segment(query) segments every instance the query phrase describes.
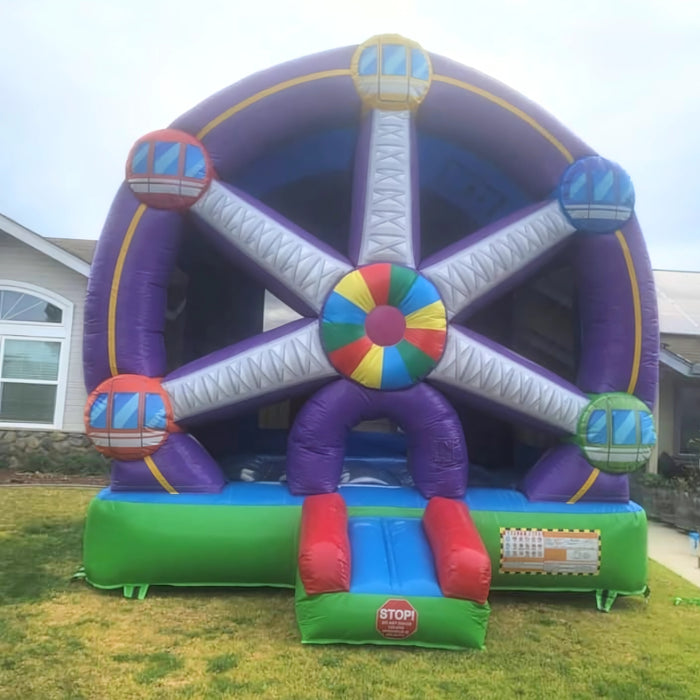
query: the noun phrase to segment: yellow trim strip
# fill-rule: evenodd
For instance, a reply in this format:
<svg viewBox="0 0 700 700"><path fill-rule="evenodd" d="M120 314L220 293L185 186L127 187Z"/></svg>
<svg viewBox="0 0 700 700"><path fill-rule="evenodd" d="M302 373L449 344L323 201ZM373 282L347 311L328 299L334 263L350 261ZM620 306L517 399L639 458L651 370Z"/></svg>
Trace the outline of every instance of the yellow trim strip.
<svg viewBox="0 0 700 700"><path fill-rule="evenodd" d="M505 109L524 121L540 134L563 154L568 163L573 163L574 159L572 155L569 151L557 138L525 112L499 97L483 89L465 82L447 76L439 75L433 75L433 81L440 82L464 89L468 91L476 94L494 103Z"/></svg>
<svg viewBox="0 0 700 700"><path fill-rule="evenodd" d="M144 461L153 475L161 485L168 493L176 495L178 493L167 480L157 466L151 456L145 456Z"/></svg>
<svg viewBox="0 0 700 700"><path fill-rule="evenodd" d="M116 312L119 287L127 252L141 218L147 208L145 204L140 204L136 210L129 225L119 253L115 267L110 294L108 314L108 352L110 369L112 376L117 376L118 372L116 353Z"/></svg>
<svg viewBox="0 0 700 700"><path fill-rule="evenodd" d="M588 490L592 487L600 473L600 471L598 468L594 468L586 481L581 487L567 503L568 504L573 504L577 502L582 496L586 494Z"/></svg>
<svg viewBox="0 0 700 700"><path fill-rule="evenodd" d="M261 91L233 106L216 117L203 127L196 135L198 139L202 139L215 128L228 119L241 111L267 97L292 87L321 79L334 77L351 76L351 71L348 69L333 69L314 73L294 78L272 86Z"/></svg>
<svg viewBox="0 0 700 700"><path fill-rule="evenodd" d="M636 387L640 370L642 338L642 325L641 302L638 282L635 269L630 250L623 233L619 229L615 234L621 246L628 272L632 289L635 329L634 348L632 370L627 393L633 393Z"/></svg>

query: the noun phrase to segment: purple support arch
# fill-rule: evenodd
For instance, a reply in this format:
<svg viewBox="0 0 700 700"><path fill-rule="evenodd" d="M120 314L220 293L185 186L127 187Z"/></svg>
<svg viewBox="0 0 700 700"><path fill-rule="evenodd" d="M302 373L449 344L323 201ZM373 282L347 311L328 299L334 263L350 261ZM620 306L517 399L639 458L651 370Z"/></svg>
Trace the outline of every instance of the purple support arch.
<svg viewBox="0 0 700 700"><path fill-rule="evenodd" d="M179 433L170 434L165 443L147 460L124 461L114 460L112 465L111 488L115 491L160 491L165 490L173 494L181 492L219 492L225 484L225 479L219 466L199 443L190 435Z"/></svg>
<svg viewBox="0 0 700 700"><path fill-rule="evenodd" d="M542 109L514 91L476 71L430 55L433 71L424 101L397 110L407 117L397 164L381 175L395 180L393 189L367 180L373 160L392 156L390 143L371 153L371 120L380 118L373 105L363 105L353 80L351 64L356 47L345 47L278 66L223 90L174 121L173 127L197 137L211 158L216 179L187 215L140 206L126 185L118 192L93 261L85 314L84 365L88 390L111 376L129 373L161 378L165 371L164 326L167 287L185 226L197 226L236 264L257 273L265 286L305 316L316 317L334 285L356 265L366 219L396 211L411 222L393 237L412 242L413 252L395 263L422 270L425 277L446 280L442 300L463 281L465 294L452 305L451 322L467 319L477 308L512 289L567 245L576 272L581 314L581 361L577 387L564 387L580 403L582 393L630 392L651 406L657 379L658 327L651 269L639 228L634 218L617 233L599 236L576 234L573 245L564 242L572 230L555 223L564 217L551 198L569 164L594 152ZM466 482L466 450L460 424L448 401L425 383L401 392L383 393L342 381L327 386L310 402L295 425L289 447L290 485L303 493L334 490L342 463L345 430L363 417L390 416L407 427L415 479L424 495L463 495ZM229 184L248 165L297 134L360 125L356 151L348 259ZM272 343L279 334L258 336L200 359L166 377L165 392L179 384L178 407L199 396L198 410L179 411L184 426L225 416L320 386L336 375L322 354L314 319L278 331L290 337L286 347ZM418 132L432 133L487 160L538 203L489 226L420 264ZM485 366L472 372L467 351L478 340L474 334L462 333L462 343L428 380L493 407L494 389L477 380L480 373L499 389L498 413L523 423L541 418L537 409L521 410L529 395L513 378L518 373L529 382L528 363L504 349L483 354ZM542 459L524 483L529 497L571 500L625 497L626 478L603 475L564 445ZM208 472L209 456L173 450L185 438L172 436L151 461L157 464L173 453L172 473L190 491L196 471L178 476L182 460L201 461L203 490L218 488L220 476ZM521 231L498 240L497 230L540 209L555 225L525 223L541 240ZM116 476L135 470L149 483L161 483L147 460L128 466L118 462ZM375 262L383 262L382 236L391 239L393 234L374 226ZM471 273L480 279L493 275L493 281L472 292ZM548 389L539 392L550 406L562 397ZM235 359L250 347L259 355L250 362ZM320 455L318 440L331 440L330 451ZM570 418L555 425L569 433L575 422ZM369 209L368 194L381 205L376 212ZM391 207L381 210L383 196L391 200ZM310 292L305 285L321 280Z"/></svg>
<svg viewBox="0 0 700 700"><path fill-rule="evenodd" d="M547 198L556 187L566 164L595 152L546 111L516 91L472 68L464 66L444 57L431 54L434 75L430 90L417 113L417 128L438 134L463 146L492 163L519 184L537 201Z"/></svg>
<svg viewBox="0 0 700 700"><path fill-rule="evenodd" d="M166 370L165 347L163 338L168 284L179 246L184 223L181 214L141 207L127 186L122 186L111 209L92 264L86 299L83 351L85 382L89 393L100 383L113 374L139 374L151 377L162 376ZM109 348L109 323L114 323L113 350Z"/></svg>
<svg viewBox="0 0 700 700"><path fill-rule="evenodd" d="M578 386L587 393L624 392L635 394L651 408L654 402L658 375L658 319L652 269L636 219L632 219L622 230L614 235L583 235L578 238L574 252L580 313L581 349ZM529 472L523 482L522 489L531 501L609 501L626 502L629 498L629 480L627 475L607 474L591 467L575 445L561 445L547 452Z"/></svg>
<svg viewBox="0 0 700 700"><path fill-rule="evenodd" d="M458 417L453 407L440 393L425 384L418 384L406 390L394 392L383 392L366 389L350 381L340 380L324 387L307 403L297 417L289 437L287 457L287 480L292 493L304 495L335 492L340 480L344 459L347 434L353 426L363 420L389 418L401 426L407 435L409 467L418 490L426 499L434 496L461 497L466 491L468 460L463 431Z"/></svg>
<svg viewBox="0 0 700 700"><path fill-rule="evenodd" d="M600 236L591 235L579 237L575 251L582 340L582 349L578 382L582 390L591 393L619 391L635 394L651 408L654 401L658 374L658 321L652 269L637 221L633 218L619 234Z"/></svg>
<svg viewBox="0 0 700 700"><path fill-rule="evenodd" d="M593 469L583 456L577 445L563 444L548 450L533 468L527 474L521 486L528 499L534 501L574 502L578 501L623 502L629 501L629 481L627 475L617 475L604 473Z"/></svg>
<svg viewBox="0 0 700 700"><path fill-rule="evenodd" d="M355 122L361 108L361 103L353 84L349 68L355 47L345 47L298 59L253 75L220 91L174 121L172 127L199 136L211 156L215 168L221 179L226 180L251 162L273 143L280 143L301 131L335 124L342 125ZM251 101L245 109L239 109L247 100ZM210 125L219 118L215 126Z"/></svg>

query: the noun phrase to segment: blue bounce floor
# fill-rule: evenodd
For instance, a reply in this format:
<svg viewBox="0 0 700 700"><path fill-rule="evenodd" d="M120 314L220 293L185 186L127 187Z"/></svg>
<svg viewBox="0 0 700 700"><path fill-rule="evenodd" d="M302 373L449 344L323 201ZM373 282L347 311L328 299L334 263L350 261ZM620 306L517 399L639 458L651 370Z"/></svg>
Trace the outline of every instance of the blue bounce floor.
<svg viewBox="0 0 700 700"><path fill-rule="evenodd" d="M184 494L172 495L167 493L145 492L113 492L108 487L97 496L102 500L143 503L208 505L213 506L301 506L305 497L292 495L284 483L240 482L229 482L219 494ZM636 503L574 503L530 502L522 493L511 489L489 488L470 488L464 500L471 510L511 512L565 513L575 514L636 512L642 509ZM376 506L423 509L428 502L415 488L396 486L381 486L350 484L340 486L339 491L349 507Z"/></svg>

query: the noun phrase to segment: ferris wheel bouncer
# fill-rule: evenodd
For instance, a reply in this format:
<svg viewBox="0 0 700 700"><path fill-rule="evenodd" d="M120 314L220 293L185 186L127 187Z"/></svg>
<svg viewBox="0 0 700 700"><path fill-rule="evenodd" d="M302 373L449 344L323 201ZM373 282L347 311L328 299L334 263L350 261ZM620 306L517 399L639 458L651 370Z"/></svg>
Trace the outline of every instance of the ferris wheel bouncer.
<svg viewBox="0 0 700 700"><path fill-rule="evenodd" d="M291 587L303 643L397 644L457 649L484 646L492 590L593 592L599 608L608 611L617 596L647 593L646 513L629 499L628 474L649 462L656 438L652 411L657 379L658 324L651 268L634 210L633 184L622 167L598 155L535 104L498 82L394 34L279 65L220 91L163 129L139 138L128 156L125 180L115 198L98 244L89 282L85 323L86 429L98 450L112 459L111 484L89 504L84 541L84 569L90 584L140 598L157 585Z"/></svg>

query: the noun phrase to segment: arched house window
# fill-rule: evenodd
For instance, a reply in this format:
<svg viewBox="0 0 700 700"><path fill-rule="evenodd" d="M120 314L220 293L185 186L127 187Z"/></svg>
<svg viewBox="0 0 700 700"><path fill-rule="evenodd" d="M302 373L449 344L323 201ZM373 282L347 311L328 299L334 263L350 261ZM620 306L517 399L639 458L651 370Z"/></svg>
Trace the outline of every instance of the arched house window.
<svg viewBox="0 0 700 700"><path fill-rule="evenodd" d="M0 428L60 428L63 420L68 367L68 360L74 305L66 299L34 285L0 280Z"/></svg>

